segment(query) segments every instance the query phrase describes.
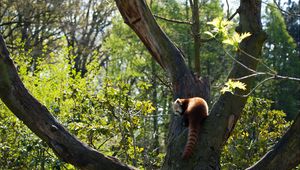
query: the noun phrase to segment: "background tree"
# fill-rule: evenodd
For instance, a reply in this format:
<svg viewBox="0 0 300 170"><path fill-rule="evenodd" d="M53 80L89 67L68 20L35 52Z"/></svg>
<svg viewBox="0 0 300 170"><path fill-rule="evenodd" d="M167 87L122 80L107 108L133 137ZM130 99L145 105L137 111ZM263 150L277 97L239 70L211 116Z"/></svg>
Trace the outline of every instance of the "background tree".
<svg viewBox="0 0 300 170"><path fill-rule="evenodd" d="M265 63L268 65L280 75L288 75L293 77L297 77L300 73L299 66L300 68L299 52L295 42L288 32L283 18L278 9L272 8L266 8L266 31L269 37L266 42L263 55ZM274 102L273 106L275 109L282 110L287 113L287 119L293 120L298 114L300 109L299 104L300 100L299 96L300 92L300 87L299 82L291 81L286 81L283 80L279 81L274 81L263 84L263 92L259 94L270 99Z"/></svg>
<svg viewBox="0 0 300 170"><path fill-rule="evenodd" d="M31 71L35 70L37 59L43 57L43 53L49 53L49 49L54 50L58 48L57 39L59 39L61 31L58 27L59 20L62 16L65 9L63 4L59 1L51 1L47 2L38 0L26 0L21 2L17 1L8 1L4 0L1 4L0 17L1 24L0 25L1 29L0 30L7 42L10 49L15 49L22 48L26 51L30 53L33 59L31 61Z"/></svg>
<svg viewBox="0 0 300 170"><path fill-rule="evenodd" d="M287 13L281 13L285 16L284 17L287 27L287 29L289 33L294 39L297 44L298 50L299 53L300 49L300 34L299 36L300 28L299 20L300 14L299 15L300 7L300 2L298 1L299 2L289 0L286 5L287 5L286 9Z"/></svg>
<svg viewBox="0 0 300 170"><path fill-rule="evenodd" d="M74 67L76 71L81 73L83 77L87 71L86 67L88 63L92 61L95 57L101 62L106 59L106 55L101 51L102 41L98 40L103 40L107 33L105 30L111 23L110 18L115 9L115 7L112 1L103 0L99 1L92 0L86 1L72 0L65 2L65 6L68 11L60 21L61 23L61 29L68 43L68 47L70 47L70 56L75 56L75 58L69 60L74 60ZM94 52L98 52L98 56L92 55Z"/></svg>

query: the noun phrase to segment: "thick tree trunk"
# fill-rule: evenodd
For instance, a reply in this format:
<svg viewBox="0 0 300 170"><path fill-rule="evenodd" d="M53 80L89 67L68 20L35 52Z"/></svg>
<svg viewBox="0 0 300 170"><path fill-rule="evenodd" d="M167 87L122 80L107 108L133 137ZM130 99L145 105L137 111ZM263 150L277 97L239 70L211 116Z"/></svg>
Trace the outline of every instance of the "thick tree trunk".
<svg viewBox="0 0 300 170"><path fill-rule="evenodd" d="M73 136L61 125L57 121L49 112L46 107L37 101L26 89L20 79L14 66L13 62L9 56L9 53L5 45L2 35L0 35L0 98L13 113L31 129L31 130L51 147L57 156L66 162L70 163L81 169L91 169L98 170L117 169L121 170L128 169L133 169L121 163L116 159L111 157L107 157L93 149L82 143Z"/></svg>
<svg viewBox="0 0 300 170"><path fill-rule="evenodd" d="M189 161L181 161L179 155L173 154L169 150L169 158L165 164L164 169L180 169L184 168L193 169L220 169L220 156L222 147L227 140L236 122L240 116L240 114L246 102L247 98L244 98L227 93L220 96L219 100L212 107L209 118L206 120L205 125L200 135L200 139L195 150L194 156ZM250 32L253 35L243 40L240 44L240 50L237 52L236 59L238 61L247 67L254 70L256 69L258 62L247 55L249 54L257 58L260 58L262 46L266 36L262 29L260 18L260 1L257 1L257 4L250 0L242 0L240 4L241 9L239 26L236 30L240 33ZM235 63L230 73L229 78L235 78L247 75L251 72L247 69L238 63ZM182 140L176 140L170 141L172 144L168 150L182 147ZM247 79L242 82L246 84L247 91L238 94L246 94L252 88L253 79ZM186 134L181 135L186 139ZM247 54L241 52L241 50L245 51Z"/></svg>
<svg viewBox="0 0 300 170"><path fill-rule="evenodd" d="M194 152L194 156L187 161L183 161L180 156L185 145L187 134L187 130L181 126L180 118L173 116L171 123L169 134L167 153L162 169L220 169L220 155L222 147L227 140L237 121L246 102L247 98L226 93L222 95L212 109L209 117L206 121L200 135L200 139ZM150 11L146 6L145 1L135 0L130 1L122 0L115 0L120 11L125 21L135 32L140 38L149 51L159 64L164 68L171 78L173 86L174 97L182 97L201 96L207 100L208 96L205 83L198 80L188 71L182 58L183 55L180 52L172 43L156 23ZM241 0L240 11L240 23L237 29L238 33L250 32L252 35L241 42L240 49L237 53L236 59L241 63L235 63L228 78L237 78L247 75L257 68L258 60L249 57L249 53L252 57L260 58L262 46L266 36L262 29L260 17L261 1L245 0ZM241 95L249 92L252 86L253 79L249 78L241 81L247 85L247 90L239 93Z"/></svg>

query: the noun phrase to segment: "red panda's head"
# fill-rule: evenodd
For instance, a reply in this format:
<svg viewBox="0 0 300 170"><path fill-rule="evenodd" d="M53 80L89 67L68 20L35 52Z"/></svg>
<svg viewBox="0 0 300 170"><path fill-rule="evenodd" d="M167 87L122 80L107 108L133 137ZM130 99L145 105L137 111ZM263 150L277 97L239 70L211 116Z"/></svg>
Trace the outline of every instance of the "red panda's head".
<svg viewBox="0 0 300 170"><path fill-rule="evenodd" d="M182 115L183 114L183 110L182 106L183 104L179 98L177 98L173 104L173 109L175 113L175 114Z"/></svg>

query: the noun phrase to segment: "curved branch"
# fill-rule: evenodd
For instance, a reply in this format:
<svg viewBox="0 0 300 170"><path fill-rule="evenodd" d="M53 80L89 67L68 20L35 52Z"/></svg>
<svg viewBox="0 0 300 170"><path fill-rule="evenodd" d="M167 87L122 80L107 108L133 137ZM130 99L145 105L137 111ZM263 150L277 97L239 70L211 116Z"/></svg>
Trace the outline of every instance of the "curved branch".
<svg viewBox="0 0 300 170"><path fill-rule="evenodd" d="M115 158L111 157L107 157L93 149L82 143L67 131L50 113L45 106L32 96L24 86L17 73L17 71L10 57L2 36L0 34L0 98L5 104L28 128L49 145L57 156L64 161L72 164L76 167L83 169L99 170L114 169L125 170L134 169L120 162Z"/></svg>
<svg viewBox="0 0 300 170"><path fill-rule="evenodd" d="M300 164L300 115L299 113L293 124L290 128L275 146L260 160L255 164L247 169L248 170L272 169L288 170L293 168Z"/></svg>
<svg viewBox="0 0 300 170"><path fill-rule="evenodd" d="M272 77L270 77L266 78L258 83L257 83L255 87L251 89L251 91L246 94L243 95L233 94L241 97L249 97L255 90L266 82L275 78L273 75Z"/></svg>

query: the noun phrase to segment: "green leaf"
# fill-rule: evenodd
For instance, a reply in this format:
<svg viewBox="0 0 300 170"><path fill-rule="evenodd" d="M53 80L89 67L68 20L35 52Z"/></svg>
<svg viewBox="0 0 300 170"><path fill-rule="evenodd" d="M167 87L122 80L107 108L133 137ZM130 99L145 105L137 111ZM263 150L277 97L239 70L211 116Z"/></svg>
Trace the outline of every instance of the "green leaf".
<svg viewBox="0 0 300 170"><path fill-rule="evenodd" d="M211 37L215 37L211 32L207 31L205 31L204 34L206 34L210 36Z"/></svg>
<svg viewBox="0 0 300 170"><path fill-rule="evenodd" d="M238 81L234 81L231 79L229 79L228 82L226 82L224 87L221 89L221 93L224 94L225 92L229 92L233 94L235 89L236 89L246 90L246 84L242 82Z"/></svg>

